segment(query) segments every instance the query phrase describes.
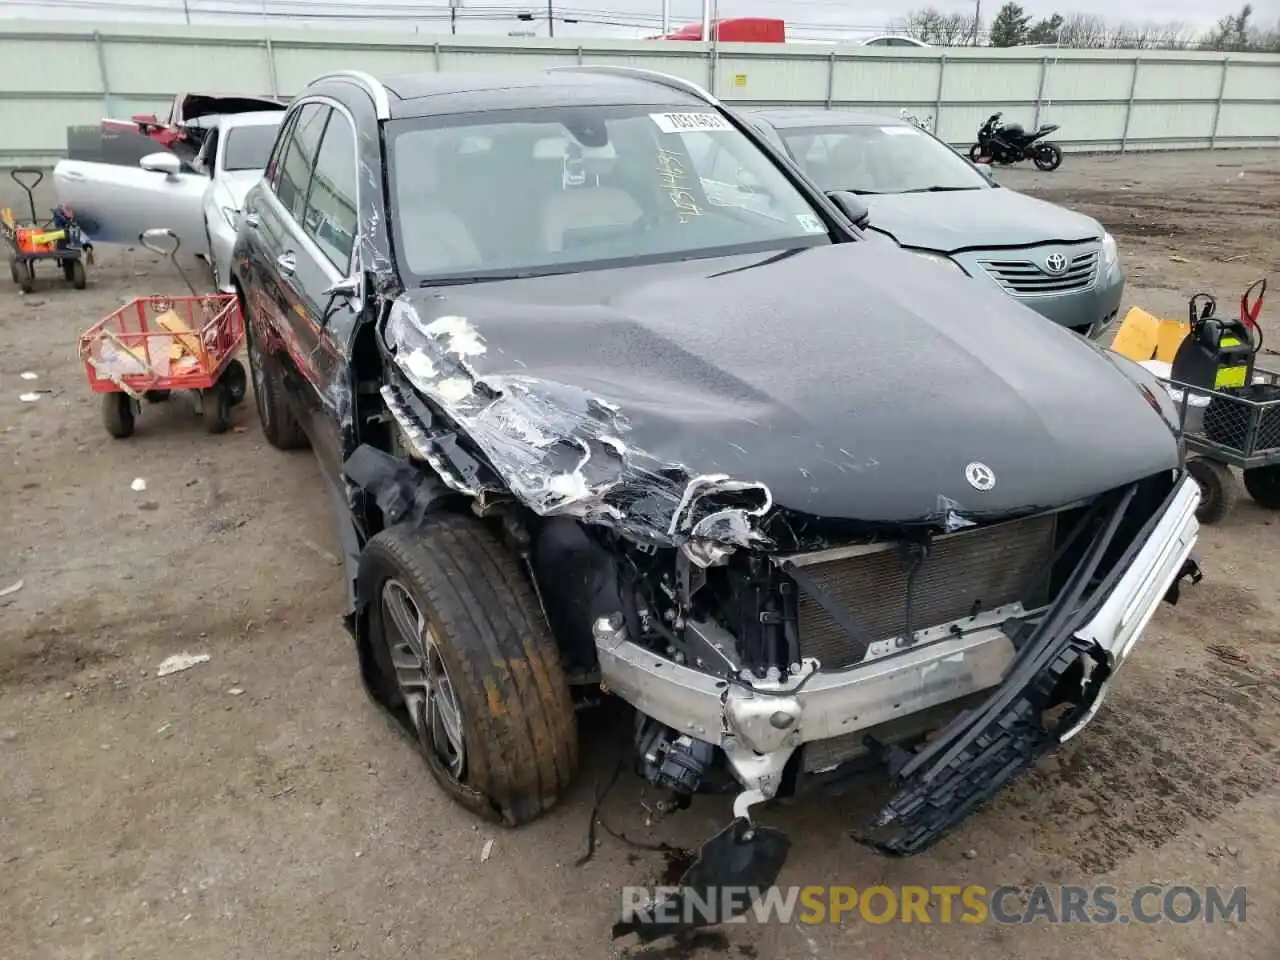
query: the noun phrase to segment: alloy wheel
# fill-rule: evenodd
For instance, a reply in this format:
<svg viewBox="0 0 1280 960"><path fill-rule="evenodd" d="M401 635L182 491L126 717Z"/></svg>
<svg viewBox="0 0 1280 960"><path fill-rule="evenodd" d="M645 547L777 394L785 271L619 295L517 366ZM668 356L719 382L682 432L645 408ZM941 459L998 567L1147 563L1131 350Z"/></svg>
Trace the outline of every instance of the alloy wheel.
<svg viewBox="0 0 1280 960"><path fill-rule="evenodd" d="M443 766L458 781L465 773L466 755L461 713L455 693L433 634L412 594L399 580L389 579L383 587L381 596L384 638L389 652L399 690L422 744L436 755Z"/></svg>

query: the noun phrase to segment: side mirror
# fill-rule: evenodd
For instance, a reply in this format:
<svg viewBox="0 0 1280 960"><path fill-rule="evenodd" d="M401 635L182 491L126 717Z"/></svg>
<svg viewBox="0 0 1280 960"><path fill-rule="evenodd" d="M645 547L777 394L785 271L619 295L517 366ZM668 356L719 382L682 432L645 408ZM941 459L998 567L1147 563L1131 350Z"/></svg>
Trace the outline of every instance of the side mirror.
<svg viewBox="0 0 1280 960"><path fill-rule="evenodd" d="M326 288L323 292L326 297L337 299L349 299L360 296L363 276L359 271L349 276L340 280Z"/></svg>
<svg viewBox="0 0 1280 960"><path fill-rule="evenodd" d="M181 171L181 162L174 154L166 152L156 152L145 156L140 159L139 164L142 169L152 172L161 173L169 177L175 177Z"/></svg>
<svg viewBox="0 0 1280 960"><path fill-rule="evenodd" d="M826 195L856 227L861 228L868 226L870 218L870 212L865 202L857 195L847 191L831 191Z"/></svg>
<svg viewBox="0 0 1280 960"><path fill-rule="evenodd" d="M996 182L993 168L990 163L975 163L973 164L988 182L994 185Z"/></svg>
<svg viewBox="0 0 1280 960"><path fill-rule="evenodd" d="M319 326L325 327L340 304L353 305L357 312L362 311L364 304L365 278L364 272L358 269L355 272L327 287L323 292L326 302Z"/></svg>

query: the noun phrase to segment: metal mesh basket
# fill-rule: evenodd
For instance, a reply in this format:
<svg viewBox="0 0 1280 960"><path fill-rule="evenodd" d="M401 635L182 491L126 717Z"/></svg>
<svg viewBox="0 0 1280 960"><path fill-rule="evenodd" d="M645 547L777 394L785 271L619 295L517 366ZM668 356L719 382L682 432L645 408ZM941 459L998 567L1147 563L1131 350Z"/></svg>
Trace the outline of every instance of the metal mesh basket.
<svg viewBox="0 0 1280 960"><path fill-rule="evenodd" d="M1188 400L1194 396L1208 397L1202 420L1197 424L1187 415L1191 405L1185 401L1180 404L1183 432L1189 449L1214 456L1242 467L1247 467L1280 461L1280 374L1255 370L1254 383L1241 389L1228 392L1207 390L1170 382L1175 391L1184 391Z"/></svg>

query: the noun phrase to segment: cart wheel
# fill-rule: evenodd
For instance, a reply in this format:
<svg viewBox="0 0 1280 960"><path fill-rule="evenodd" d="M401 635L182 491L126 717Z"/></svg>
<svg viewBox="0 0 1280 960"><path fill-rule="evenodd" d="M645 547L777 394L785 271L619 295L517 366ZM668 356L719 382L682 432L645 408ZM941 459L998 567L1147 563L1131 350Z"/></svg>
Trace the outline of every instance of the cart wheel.
<svg viewBox="0 0 1280 960"><path fill-rule="evenodd" d="M29 293L33 292L35 284L35 272L34 263L30 261L23 261L18 264L19 274L18 282L23 293Z"/></svg>
<svg viewBox="0 0 1280 960"><path fill-rule="evenodd" d="M111 436L118 439L128 438L134 433L135 425L135 417L132 398L124 392L103 394L102 407L104 425Z"/></svg>
<svg viewBox="0 0 1280 960"><path fill-rule="evenodd" d="M20 264L16 258L10 258L9 263L12 281L15 285L21 283L21 277Z"/></svg>
<svg viewBox="0 0 1280 960"><path fill-rule="evenodd" d="M1247 469L1243 473L1245 488L1251 497L1258 505L1271 510L1280 510L1280 464Z"/></svg>
<svg viewBox="0 0 1280 960"><path fill-rule="evenodd" d="M238 406L244 401L247 394L247 373L243 364L237 358L232 358L229 362L219 381L227 389L231 406Z"/></svg>
<svg viewBox="0 0 1280 960"><path fill-rule="evenodd" d="M231 402L230 393L225 384L221 381L212 387L201 391L201 412L208 432L215 434L225 433L229 429L231 421Z"/></svg>
<svg viewBox="0 0 1280 960"><path fill-rule="evenodd" d="M68 262L65 266L64 270L67 280L72 284L75 289L82 290L86 288L87 282L87 277L84 263L79 259L75 259Z"/></svg>
<svg viewBox="0 0 1280 960"><path fill-rule="evenodd" d="M1197 456L1188 462L1187 470L1200 486L1201 500L1196 516L1201 523L1210 524L1218 522L1230 513L1240 496L1240 486L1227 464Z"/></svg>

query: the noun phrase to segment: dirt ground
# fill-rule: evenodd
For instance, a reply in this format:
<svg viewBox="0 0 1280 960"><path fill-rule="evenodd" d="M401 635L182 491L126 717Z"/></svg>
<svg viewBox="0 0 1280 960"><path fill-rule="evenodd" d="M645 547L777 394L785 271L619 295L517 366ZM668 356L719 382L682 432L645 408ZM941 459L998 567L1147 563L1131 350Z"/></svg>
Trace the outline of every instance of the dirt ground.
<svg viewBox="0 0 1280 960"><path fill-rule="evenodd" d="M1162 608L1092 726L929 853L898 862L873 857L846 835L872 805L867 795L800 799L765 814L796 842L781 884L1112 884L1126 891L1144 883L1248 886L1245 923L1097 926L874 924L734 926L647 948L609 943L620 886L658 878L665 861L605 836L592 862L573 865L585 846L594 782L609 773L607 724L585 722L584 768L573 791L549 817L514 833L481 825L442 795L419 760L362 694L351 644L338 622L343 595L329 508L310 454L284 455L266 446L249 403L237 410L234 431L211 437L182 401L147 408L133 440L109 440L75 354L78 332L135 293L183 291L169 265L143 250L102 251L85 292L46 279L31 296L0 286L0 496L8 505L0 539L0 589L23 582L0 601L0 954L15 960L67 958L449 957L822 958L857 956L1072 959L1103 952L1122 958L1280 957L1280 582L1275 573L1280 519L1245 500L1226 522L1204 530L1200 550L1207 577L1176 609ZM1001 172L1002 182L1095 214L1116 234L1131 277L1127 302L1179 315L1190 292L1216 289L1225 302L1280 261L1280 152L1069 158L1058 173ZM633 837L690 846L726 820L727 798L698 798L691 810L646 830L636 780L625 774L602 808L611 826ZM208 663L158 679L159 661L180 652L209 654ZM1280 302L1265 323L1280 345Z"/></svg>

